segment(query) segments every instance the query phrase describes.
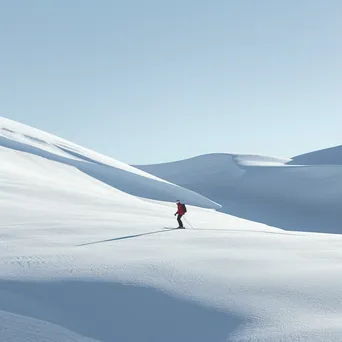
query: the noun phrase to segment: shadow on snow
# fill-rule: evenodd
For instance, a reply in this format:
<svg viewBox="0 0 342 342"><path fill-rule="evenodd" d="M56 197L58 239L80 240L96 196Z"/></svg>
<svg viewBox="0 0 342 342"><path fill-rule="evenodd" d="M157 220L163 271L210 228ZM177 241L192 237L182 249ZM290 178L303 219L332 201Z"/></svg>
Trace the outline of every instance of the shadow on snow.
<svg viewBox="0 0 342 342"><path fill-rule="evenodd" d="M89 245L103 243L117 241L122 240L135 238L159 233L163 233L175 230L175 229L166 229L162 230L144 233L132 235L124 236L116 238L109 239L92 242L78 245L76 247L84 246Z"/></svg>
<svg viewBox="0 0 342 342"><path fill-rule="evenodd" d="M79 334L105 342L120 341L172 342L176 341L219 342L223 341L243 322L241 317L200 305L191 301L186 301L158 291L154 288L131 286L110 282L79 281L43 282L13 281L1 280L0 285L0 310L10 313L37 319L61 326Z"/></svg>
<svg viewBox="0 0 342 342"><path fill-rule="evenodd" d="M90 158L81 155L64 147L54 145L59 149L83 160L78 160L58 155L44 150L38 147L33 146L4 137L0 137L0 146L27 153L39 156L49 160L65 164L76 168L87 175L119 190L138 197L161 201L176 201L179 197L183 197L188 200L189 204L198 205L209 208L214 206L212 202L201 195L173 184L161 181L131 172L95 161Z"/></svg>

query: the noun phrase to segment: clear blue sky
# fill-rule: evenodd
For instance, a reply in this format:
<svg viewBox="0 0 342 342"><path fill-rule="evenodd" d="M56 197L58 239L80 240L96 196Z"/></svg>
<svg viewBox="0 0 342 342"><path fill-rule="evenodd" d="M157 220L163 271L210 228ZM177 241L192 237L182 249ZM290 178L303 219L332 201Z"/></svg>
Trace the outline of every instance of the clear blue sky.
<svg viewBox="0 0 342 342"><path fill-rule="evenodd" d="M0 115L31 125L128 163L149 163L175 160L211 152L233 152L261 154L288 157L308 151L342 144L342 1L338 0L205 0L117 0L0 1Z"/></svg>

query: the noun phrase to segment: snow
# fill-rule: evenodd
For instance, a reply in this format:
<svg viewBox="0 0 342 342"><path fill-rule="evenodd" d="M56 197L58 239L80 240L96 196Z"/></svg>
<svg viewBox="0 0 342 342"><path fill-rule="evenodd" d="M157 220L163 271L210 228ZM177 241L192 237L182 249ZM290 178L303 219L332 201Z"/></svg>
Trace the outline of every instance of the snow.
<svg viewBox="0 0 342 342"><path fill-rule="evenodd" d="M289 162L289 164L294 164L301 165L299 164L308 165L342 165L342 146L338 146L316 151L297 156L293 157Z"/></svg>
<svg viewBox="0 0 342 342"><path fill-rule="evenodd" d="M175 185L132 167L128 165L76 145L46 134L40 134L39 130L29 129L25 130L25 126L11 122L8 126L8 120L2 120L0 123L0 145L9 149L24 152L66 165L72 166L84 173L90 176L125 192L136 196L167 201L174 201L179 199L187 203L209 208L219 208L220 206L198 194Z"/></svg>
<svg viewBox="0 0 342 342"><path fill-rule="evenodd" d="M221 211L243 218L288 230L330 233L341 233L342 214L340 208L342 200L342 165L336 165L335 163L339 156L340 148L330 149L327 155L321 151L313 152L304 157L297 157L290 159L276 158L261 156L230 154L211 154L171 163L151 165L136 165L136 167L147 172L199 193L216 202L222 206ZM300 164L295 164L295 160L309 161L309 156L311 161L308 165ZM313 165L313 161L317 161L317 165ZM324 159L326 164L322 164Z"/></svg>
<svg viewBox="0 0 342 342"><path fill-rule="evenodd" d="M223 209L209 199L141 171L53 136L1 118L0 177L0 341L144 341L194 341L198 342L245 341L342 341L342 274L341 270L342 236L334 234L289 231L218 212ZM245 163L241 166L234 155L219 155L218 162L224 171L211 167L206 180L218 184L226 174L231 185L240 180L253 170L272 174L275 169L296 174L300 168L268 158L261 167ZM197 229L167 230L162 227L176 225L174 214L176 207L171 197L185 195L190 202L186 219ZM215 162L216 156L208 156L204 163L199 156L194 162L198 171L191 173L195 183L200 184L201 172L205 175L207 165ZM143 196L137 196L119 171L134 174L141 188L148 187ZM323 168L310 183L325 181L332 176ZM104 180L99 167L112 170ZM85 172L82 163L95 172ZM305 183L307 175L303 172L301 180ZM190 164L184 165L191 172ZM176 170L168 170L176 176ZM281 194L273 190L273 196Z"/></svg>

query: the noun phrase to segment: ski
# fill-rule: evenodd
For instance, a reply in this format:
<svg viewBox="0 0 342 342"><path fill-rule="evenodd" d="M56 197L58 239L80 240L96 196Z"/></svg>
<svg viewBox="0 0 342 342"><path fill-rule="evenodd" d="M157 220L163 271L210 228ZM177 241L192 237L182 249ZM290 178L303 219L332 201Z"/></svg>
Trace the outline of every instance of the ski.
<svg viewBox="0 0 342 342"><path fill-rule="evenodd" d="M171 227L162 227L165 229L172 230L176 230L187 229L185 228Z"/></svg>

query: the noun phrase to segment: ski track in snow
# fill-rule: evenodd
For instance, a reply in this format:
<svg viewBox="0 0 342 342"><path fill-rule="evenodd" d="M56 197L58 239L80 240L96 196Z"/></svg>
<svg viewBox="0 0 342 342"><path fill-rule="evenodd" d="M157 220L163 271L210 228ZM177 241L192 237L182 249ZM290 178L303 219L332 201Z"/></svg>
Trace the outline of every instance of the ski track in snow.
<svg viewBox="0 0 342 342"><path fill-rule="evenodd" d="M190 229L185 220L186 230L168 230L162 228L175 226L175 205L164 198L161 202L155 197L133 196L98 178L96 174L89 175L78 168L75 163L96 164L98 168L108 165L135 172L134 168L81 148L66 141L5 119L0 119L1 135L13 142L0 149L0 211L0 340L8 342L35 341L143 341L149 342L194 341L198 342L249 341L311 341L342 341L342 236L285 230L214 211L213 198L198 195L167 182L161 182L151 175L147 178L166 186L157 190L169 196L184 195L195 204L202 203L210 207L205 209L189 204L186 217L196 229ZM257 157L234 158L220 155L220 167L206 168L199 157L196 162L209 181L216 180L218 186L227 169L222 168L228 160L232 165L229 185L241 178L250 180L248 184L255 185L247 174L254 171L261 175ZM298 170L280 159L262 157L263 169ZM54 155L56 160L37 155L38 148ZM30 152L14 148L16 142L25 143ZM150 192L154 186L137 173L142 185L150 184ZM199 186L201 174L197 172L192 180ZM118 182L118 173L109 174ZM175 168L169 168L169 172L177 176ZM339 173L329 173L335 180ZM322 203L331 203L323 196Z"/></svg>

